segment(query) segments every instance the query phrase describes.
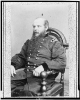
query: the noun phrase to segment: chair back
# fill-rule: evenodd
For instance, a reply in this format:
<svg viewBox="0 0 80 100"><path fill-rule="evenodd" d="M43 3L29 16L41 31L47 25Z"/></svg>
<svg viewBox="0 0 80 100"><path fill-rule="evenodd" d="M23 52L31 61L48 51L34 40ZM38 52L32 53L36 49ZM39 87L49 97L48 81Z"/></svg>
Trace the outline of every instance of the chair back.
<svg viewBox="0 0 80 100"><path fill-rule="evenodd" d="M66 49L64 50L68 49L69 45L67 42L67 41L63 33L59 30L58 29L49 27L47 31L48 32L50 33L48 34L52 34L60 41L61 45ZM66 69L63 69L58 71L62 73L61 74L64 74L65 70ZM62 76L63 76L64 75L62 75Z"/></svg>
<svg viewBox="0 0 80 100"><path fill-rule="evenodd" d="M69 45L67 42L67 41L64 35L60 30L54 28L48 27L50 28L46 31L49 32L51 34L53 34L61 43L65 49L68 49Z"/></svg>

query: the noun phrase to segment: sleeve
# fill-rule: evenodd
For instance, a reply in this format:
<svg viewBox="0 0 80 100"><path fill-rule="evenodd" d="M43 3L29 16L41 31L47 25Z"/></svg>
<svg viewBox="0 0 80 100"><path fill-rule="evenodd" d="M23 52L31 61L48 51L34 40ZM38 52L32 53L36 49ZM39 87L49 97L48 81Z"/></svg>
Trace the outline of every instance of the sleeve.
<svg viewBox="0 0 80 100"><path fill-rule="evenodd" d="M47 62L46 62L49 68L52 69L62 69L66 67L66 54L65 49L61 44L59 41L55 41L52 46L51 51L51 60L47 60Z"/></svg>
<svg viewBox="0 0 80 100"><path fill-rule="evenodd" d="M11 66L12 64L15 68L16 69L22 68L25 67L26 59L27 54L28 42L30 40L27 40L22 47L21 51L19 51L21 52L17 54L12 57L11 62Z"/></svg>

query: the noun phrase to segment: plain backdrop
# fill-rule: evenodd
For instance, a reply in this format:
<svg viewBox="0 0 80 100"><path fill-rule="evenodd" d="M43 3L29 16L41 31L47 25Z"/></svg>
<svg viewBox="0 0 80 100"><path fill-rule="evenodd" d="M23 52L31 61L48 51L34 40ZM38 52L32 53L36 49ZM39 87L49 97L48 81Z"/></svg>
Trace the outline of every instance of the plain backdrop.
<svg viewBox="0 0 80 100"><path fill-rule="evenodd" d="M15 54L20 52L21 48L25 41L29 38L31 38L33 30L32 27L33 21L36 19L34 18L41 17L43 13L43 17L47 19L49 22L49 26L55 28L60 29L58 30L62 31L65 36L68 42L69 37L68 30L68 4L65 2L64 4L60 3L61 4L55 3L51 3L47 4L49 3L39 4L40 3L34 4L32 3L28 5L25 2L24 4L20 3L13 4L11 8L11 49L12 47L11 52L11 56L13 56Z"/></svg>
<svg viewBox="0 0 80 100"><path fill-rule="evenodd" d="M42 3L44 4L39 3L41 4L37 3L35 4L31 2L31 3L27 5L27 3L17 3L12 4L11 9L11 56L13 56L17 53L19 53L23 45L26 40L31 38L33 32L32 25L34 20L38 17L42 17L42 13L43 15L43 17L47 19L49 22L49 26L55 28L59 30L63 33L66 38L68 43L69 43L69 33L68 18L68 5L65 1L65 3ZM66 69L65 74L65 79L68 80L69 80L69 71L70 70ZM66 68L69 68L68 63L68 49L67 51L67 64Z"/></svg>
<svg viewBox="0 0 80 100"><path fill-rule="evenodd" d="M68 3L64 2L66 3L45 3L41 4L37 3L35 4L31 3L27 5L27 3L16 3L12 4L11 9L11 57L15 55L17 53L19 53L22 47L26 40L31 38L33 31L32 25L34 20L38 17L42 17L43 14L43 17L49 21L49 26L53 28L55 28L59 30L63 33L66 38L68 43L69 43L69 29L68 22L69 18L68 17L69 12L68 5L69 7ZM67 65L66 67L64 76L65 84L64 90L66 94L64 95L69 94L69 66L68 62L69 60L68 49L66 53L67 59ZM57 78L58 79L60 79L60 75L61 77L60 73Z"/></svg>

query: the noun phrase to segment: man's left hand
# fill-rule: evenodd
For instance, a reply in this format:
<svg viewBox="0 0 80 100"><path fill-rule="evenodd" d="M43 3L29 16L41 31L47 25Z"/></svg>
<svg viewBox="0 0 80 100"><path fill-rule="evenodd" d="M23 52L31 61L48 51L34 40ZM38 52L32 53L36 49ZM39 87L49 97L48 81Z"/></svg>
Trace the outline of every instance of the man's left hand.
<svg viewBox="0 0 80 100"><path fill-rule="evenodd" d="M34 71L33 69L33 75L36 76L40 76L40 74L43 70L44 72L44 69L42 65L38 66Z"/></svg>

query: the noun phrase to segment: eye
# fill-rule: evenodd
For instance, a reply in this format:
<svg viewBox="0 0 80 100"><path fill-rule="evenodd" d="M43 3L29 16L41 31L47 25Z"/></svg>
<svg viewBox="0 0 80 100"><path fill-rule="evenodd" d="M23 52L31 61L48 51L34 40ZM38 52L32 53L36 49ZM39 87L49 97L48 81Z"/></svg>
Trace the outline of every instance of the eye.
<svg viewBox="0 0 80 100"><path fill-rule="evenodd" d="M38 27L41 27L39 24Z"/></svg>
<svg viewBox="0 0 80 100"><path fill-rule="evenodd" d="M33 27L34 28L35 28L34 24Z"/></svg>

